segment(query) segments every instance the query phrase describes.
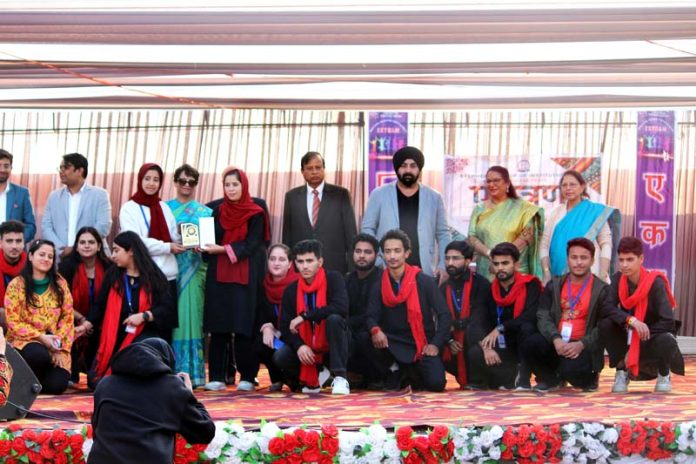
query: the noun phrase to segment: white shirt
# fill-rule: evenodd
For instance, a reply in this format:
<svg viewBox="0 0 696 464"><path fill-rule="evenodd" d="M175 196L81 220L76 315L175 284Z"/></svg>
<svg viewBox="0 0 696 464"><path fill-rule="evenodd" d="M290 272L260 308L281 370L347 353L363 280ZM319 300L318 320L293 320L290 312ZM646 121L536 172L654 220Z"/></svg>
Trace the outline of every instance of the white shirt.
<svg viewBox="0 0 696 464"><path fill-rule="evenodd" d="M314 199L313 188L307 184L307 211L310 223L312 223L312 219L313 205ZM318 192L319 201L321 202L323 195L323 189L325 184L324 180L320 185L315 188Z"/></svg>
<svg viewBox="0 0 696 464"><path fill-rule="evenodd" d="M11 185L8 179L7 186L4 191L0 193L0 224L7 220L7 194L11 187Z"/></svg>
<svg viewBox="0 0 696 464"><path fill-rule="evenodd" d="M85 183L84 182L79 191L73 194L68 188L67 191L69 193L68 202L69 209L68 214L68 227L67 246L69 247L74 244L78 219L80 205Z"/></svg>

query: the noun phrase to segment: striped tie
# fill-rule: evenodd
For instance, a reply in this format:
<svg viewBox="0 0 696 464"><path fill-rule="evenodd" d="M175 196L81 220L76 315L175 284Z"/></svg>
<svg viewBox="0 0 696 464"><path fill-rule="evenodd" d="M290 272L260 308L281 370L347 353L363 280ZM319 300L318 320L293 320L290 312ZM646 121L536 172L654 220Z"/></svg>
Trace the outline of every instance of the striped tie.
<svg viewBox="0 0 696 464"><path fill-rule="evenodd" d="M313 193L314 199L313 197L312 214L312 228L316 227L316 225L318 218L319 210L320 206L319 193L316 189L313 189Z"/></svg>

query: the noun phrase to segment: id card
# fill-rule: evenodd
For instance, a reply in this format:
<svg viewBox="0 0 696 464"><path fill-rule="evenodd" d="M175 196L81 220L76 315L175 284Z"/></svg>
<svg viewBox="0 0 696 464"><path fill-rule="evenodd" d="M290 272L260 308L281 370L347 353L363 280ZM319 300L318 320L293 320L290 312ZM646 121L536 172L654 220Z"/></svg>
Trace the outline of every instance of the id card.
<svg viewBox="0 0 696 464"><path fill-rule="evenodd" d="M274 349L277 350L281 349L284 345L284 342L277 337L274 337L273 344Z"/></svg>
<svg viewBox="0 0 696 464"><path fill-rule="evenodd" d="M505 337L503 334L499 334L497 339L498 343L498 347L501 349L506 349L506 344Z"/></svg>
<svg viewBox="0 0 696 464"><path fill-rule="evenodd" d="M631 345L633 330L629 328L628 330L627 328L627 345L629 346Z"/></svg>
<svg viewBox="0 0 696 464"><path fill-rule="evenodd" d="M566 343L570 342L573 326L572 322L563 322L561 325L561 336L562 340Z"/></svg>
<svg viewBox="0 0 696 464"><path fill-rule="evenodd" d="M125 330L128 333L135 333L136 331L136 326L130 325L126 325Z"/></svg>

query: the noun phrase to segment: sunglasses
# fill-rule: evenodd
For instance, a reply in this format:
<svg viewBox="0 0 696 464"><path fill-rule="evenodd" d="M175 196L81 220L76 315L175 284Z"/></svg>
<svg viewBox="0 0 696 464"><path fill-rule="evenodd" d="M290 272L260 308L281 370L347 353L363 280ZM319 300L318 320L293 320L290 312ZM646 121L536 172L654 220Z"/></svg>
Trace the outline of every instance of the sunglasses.
<svg viewBox="0 0 696 464"><path fill-rule="evenodd" d="M198 183L198 181L193 179L177 179L176 182L182 187L187 185L191 187L195 187Z"/></svg>

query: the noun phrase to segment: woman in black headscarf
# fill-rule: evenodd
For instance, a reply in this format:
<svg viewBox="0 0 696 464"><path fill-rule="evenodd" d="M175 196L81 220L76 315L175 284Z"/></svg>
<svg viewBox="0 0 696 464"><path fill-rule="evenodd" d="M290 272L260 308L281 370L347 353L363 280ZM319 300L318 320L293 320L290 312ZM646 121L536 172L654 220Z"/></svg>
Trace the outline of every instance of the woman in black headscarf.
<svg viewBox="0 0 696 464"><path fill-rule="evenodd" d="M94 411L92 417L94 443L87 462L104 464L130 462L169 463L173 462L176 433L181 434L190 444L211 442L215 433L215 426L204 406L195 399L188 374L174 374L175 359L173 350L163 339L149 337L141 342L133 343L114 356L111 375L101 380L94 394Z"/></svg>

